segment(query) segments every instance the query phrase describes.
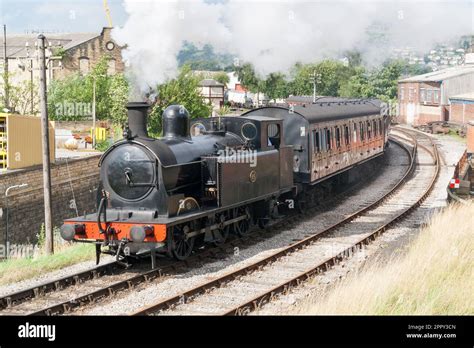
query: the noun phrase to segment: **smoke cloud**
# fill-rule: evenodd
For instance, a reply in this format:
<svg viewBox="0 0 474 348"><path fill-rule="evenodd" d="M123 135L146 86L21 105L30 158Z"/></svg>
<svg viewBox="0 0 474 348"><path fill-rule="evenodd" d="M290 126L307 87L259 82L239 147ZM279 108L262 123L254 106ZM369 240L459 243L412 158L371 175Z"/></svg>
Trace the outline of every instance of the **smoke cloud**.
<svg viewBox="0 0 474 348"><path fill-rule="evenodd" d="M378 64L388 57L392 48L410 47L424 53L436 44L474 33L474 6L471 0L447 1L293 1L270 0L250 1L229 0L225 1L169 1L125 0L125 7L129 17L124 27L115 29L113 34L118 43L127 46L123 53L123 57L130 67L132 76L138 81L140 89L144 90L175 76L178 68L176 57L184 41L192 42L199 47L207 43L213 45L216 51L235 54L240 61L251 62L262 76L277 71L287 72L296 62L308 63L324 58L338 58L346 50L357 49L362 52L365 63Z"/></svg>

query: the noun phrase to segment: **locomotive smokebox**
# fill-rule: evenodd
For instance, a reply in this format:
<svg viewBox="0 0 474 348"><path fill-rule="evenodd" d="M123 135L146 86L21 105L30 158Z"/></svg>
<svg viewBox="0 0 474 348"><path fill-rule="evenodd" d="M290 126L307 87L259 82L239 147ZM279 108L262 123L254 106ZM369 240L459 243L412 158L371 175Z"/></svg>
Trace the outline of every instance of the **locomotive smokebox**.
<svg viewBox="0 0 474 348"><path fill-rule="evenodd" d="M172 105L164 110L162 117L163 132L163 136L167 138L190 138L190 120L189 114L185 107L181 105Z"/></svg>
<svg viewBox="0 0 474 348"><path fill-rule="evenodd" d="M128 126L132 137L148 137L147 128L147 113L149 106L146 102L131 102L126 105L128 112Z"/></svg>

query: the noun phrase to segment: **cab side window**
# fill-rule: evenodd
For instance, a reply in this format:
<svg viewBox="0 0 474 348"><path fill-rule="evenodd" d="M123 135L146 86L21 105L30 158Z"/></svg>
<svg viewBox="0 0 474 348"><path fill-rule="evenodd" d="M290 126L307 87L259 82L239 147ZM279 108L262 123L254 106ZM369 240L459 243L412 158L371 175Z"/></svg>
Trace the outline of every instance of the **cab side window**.
<svg viewBox="0 0 474 348"><path fill-rule="evenodd" d="M275 148L279 148L280 146L280 125L278 124L273 123L268 125L267 130L268 142L268 146L274 146Z"/></svg>

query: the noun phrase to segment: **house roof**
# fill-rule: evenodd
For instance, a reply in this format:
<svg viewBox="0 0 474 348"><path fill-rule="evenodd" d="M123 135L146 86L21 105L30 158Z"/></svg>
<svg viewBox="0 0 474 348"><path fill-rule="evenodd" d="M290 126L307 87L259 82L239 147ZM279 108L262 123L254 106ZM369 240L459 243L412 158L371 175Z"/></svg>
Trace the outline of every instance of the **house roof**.
<svg viewBox="0 0 474 348"><path fill-rule="evenodd" d="M28 55L26 45L28 42L29 51L30 56L34 55L35 48L35 44L37 41L37 34L17 34L13 35L7 36L7 57L13 58L22 57L27 57ZM47 34L46 39L51 45L53 47L61 45L66 50L70 49L96 37L100 36L100 33L70 33L68 34ZM0 40L0 47L3 47L3 36ZM2 48L0 57L4 59L4 53Z"/></svg>
<svg viewBox="0 0 474 348"><path fill-rule="evenodd" d="M411 77L399 80L399 82L437 82L464 75L467 74L474 74L474 65L468 65L446 69L441 70Z"/></svg>
<svg viewBox="0 0 474 348"><path fill-rule="evenodd" d="M202 87L224 87L224 84L221 83L213 79L205 79L201 81L200 80L199 86Z"/></svg>
<svg viewBox="0 0 474 348"><path fill-rule="evenodd" d="M474 101L474 92L469 92L471 93L467 93L451 96L449 97L450 101L451 99L460 100L465 100Z"/></svg>

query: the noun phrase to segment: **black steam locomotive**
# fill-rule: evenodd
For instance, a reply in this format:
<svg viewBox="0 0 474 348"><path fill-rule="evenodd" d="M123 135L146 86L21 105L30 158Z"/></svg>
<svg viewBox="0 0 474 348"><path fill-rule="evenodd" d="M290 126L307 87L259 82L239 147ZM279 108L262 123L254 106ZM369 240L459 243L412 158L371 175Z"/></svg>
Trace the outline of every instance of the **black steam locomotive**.
<svg viewBox="0 0 474 348"><path fill-rule="evenodd" d="M119 261L126 257L137 257L151 254L153 261L156 252L165 253L180 260L186 259L198 245L205 243L222 244L231 232L243 236L255 225L265 226L271 220L281 218L289 210L302 205L304 195L318 183L382 154L387 141L388 121L380 112L378 101L336 99L338 100L285 107L266 107L253 110L241 116L199 119L191 121L188 112L183 106L173 105L165 110L162 117L163 137L156 139L148 136L146 123L148 104L131 102L128 106L128 127L124 132L124 139L111 146L100 159L100 190L97 213L66 220L61 228L61 234L64 240L96 243L97 261L101 252L114 253Z"/></svg>

